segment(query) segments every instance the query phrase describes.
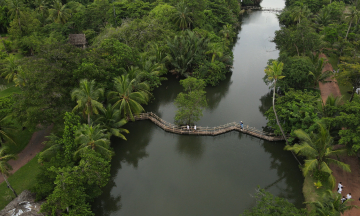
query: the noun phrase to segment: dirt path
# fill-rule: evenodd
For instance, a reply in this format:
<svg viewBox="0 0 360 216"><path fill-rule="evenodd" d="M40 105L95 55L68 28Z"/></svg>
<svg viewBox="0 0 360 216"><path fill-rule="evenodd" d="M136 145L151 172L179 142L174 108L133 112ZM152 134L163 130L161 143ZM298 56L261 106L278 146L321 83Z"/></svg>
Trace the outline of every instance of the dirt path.
<svg viewBox="0 0 360 216"><path fill-rule="evenodd" d="M36 132L32 135L31 139L28 144L18 155L18 159L16 160L10 160L9 163L12 167L13 169L11 172L12 174L16 172L16 171L27 163L41 151L44 147L45 146L41 143L47 139L44 137L49 135L53 127L52 125L44 129ZM0 182L1 184L4 180L2 176L0 176Z"/></svg>
<svg viewBox="0 0 360 216"><path fill-rule="evenodd" d="M323 83L319 82L319 88L321 92L321 96L323 101L325 102L328 96L332 94L335 97L341 96L341 93L339 87L335 78L331 77L331 78L326 79L326 81L331 81L327 83ZM328 71L333 71L333 67L332 66L328 61L323 69L323 72ZM327 59L325 55L324 54L320 54L319 57Z"/></svg>
<svg viewBox="0 0 360 216"><path fill-rule="evenodd" d="M360 193L360 165L357 156L343 156L338 159L343 162L350 165L351 171L349 174L337 166L331 164L330 167L337 182L341 182L344 186L342 193L342 196L346 196L348 193L352 193L352 198L354 201L350 204L360 206L360 200L359 202ZM319 82L319 88L321 92L321 96L323 101L325 102L328 96L332 94L336 97L341 95L337 82L335 78L328 78L327 81L332 81L328 83L323 83ZM360 209L353 209L345 212L344 216L360 216ZM333 71L333 67L329 62L324 66L323 72L328 70ZM320 57L327 59L325 55L321 53ZM337 189L337 185L334 190L335 192Z"/></svg>

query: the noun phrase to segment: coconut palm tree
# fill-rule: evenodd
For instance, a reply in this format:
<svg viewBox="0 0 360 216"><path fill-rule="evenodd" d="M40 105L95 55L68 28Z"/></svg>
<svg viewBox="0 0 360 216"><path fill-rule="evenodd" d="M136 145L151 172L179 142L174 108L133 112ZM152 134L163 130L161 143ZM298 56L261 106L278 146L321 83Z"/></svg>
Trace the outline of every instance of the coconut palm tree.
<svg viewBox="0 0 360 216"><path fill-rule="evenodd" d="M349 25L345 38L345 40L346 40L351 27L353 22L355 22L356 25L360 16L360 12L355 8L357 7L351 7L350 10L350 14L344 18L348 21Z"/></svg>
<svg viewBox="0 0 360 216"><path fill-rule="evenodd" d="M223 48L218 44L210 43L208 47L209 47L209 50L204 54L210 54L212 55L212 59L211 62L215 62L214 61L217 55L220 59L223 55Z"/></svg>
<svg viewBox="0 0 360 216"><path fill-rule="evenodd" d="M96 89L95 86L95 81L93 80L89 82L86 78L80 81L80 88L74 89L71 94L72 100L76 99L77 104L74 108L73 111L80 110L82 110L84 118L87 114L87 119L89 127L90 125L90 117L93 113L95 114L99 114L98 110L102 110L104 109L103 105L100 102L96 101L100 98L99 97L104 95L104 90L101 88Z"/></svg>
<svg viewBox="0 0 360 216"><path fill-rule="evenodd" d="M331 8L327 7L325 7L321 9L320 12L316 15L316 19L317 23L321 25L321 26L325 26L326 27L329 23L330 25L331 20L331 16L330 11L331 13Z"/></svg>
<svg viewBox="0 0 360 216"><path fill-rule="evenodd" d="M184 1L180 1L176 6L176 13L175 13L173 18L176 24L179 25L180 29L184 30L184 29L189 27L190 29L190 23L191 25L192 21L190 17L192 16L192 13L186 5Z"/></svg>
<svg viewBox="0 0 360 216"><path fill-rule="evenodd" d="M315 89L319 82L323 82L322 83L326 82L326 79L332 76L332 71L326 70L327 71L323 71L324 68L327 62L326 62L324 58L319 58L319 53L315 54L311 53L311 57L310 58L312 62L313 66L313 70L309 72L309 75L314 77L314 87Z"/></svg>
<svg viewBox="0 0 360 216"><path fill-rule="evenodd" d="M110 146L110 142L108 134L106 133L106 129L101 129L100 125L93 126L91 125L84 124L79 127L79 128L75 133L75 141L79 146L78 150L74 153L74 157L76 158L80 155L85 152L86 149L91 149L99 153L105 157L110 159L113 154L113 153L110 149L109 151Z"/></svg>
<svg viewBox="0 0 360 216"><path fill-rule="evenodd" d="M334 108L341 106L341 105L343 102L343 96L335 97L332 94L328 96L325 102L324 102L320 96L318 104L318 110L322 111L321 112L322 117L332 117L334 114Z"/></svg>
<svg viewBox="0 0 360 216"><path fill-rule="evenodd" d="M226 40L228 40L232 42L232 39L234 35L234 31L232 25L228 24L226 24L225 26L224 24L222 31L221 29L220 34L222 34Z"/></svg>
<svg viewBox="0 0 360 216"><path fill-rule="evenodd" d="M0 142L1 146L4 142L9 142L16 145L16 142L13 140L14 134L17 131L13 124L13 121L11 120L11 116L6 116L0 119Z"/></svg>
<svg viewBox="0 0 360 216"><path fill-rule="evenodd" d="M36 6L35 10L40 14L43 15L47 13L48 12L48 8L47 1L45 0L35 0L34 2L35 8Z"/></svg>
<svg viewBox="0 0 360 216"><path fill-rule="evenodd" d="M2 71L1 76L2 76L9 81L8 82L14 81L16 78L18 74L21 70L21 67L18 62L15 56L13 55L11 55L4 60L5 63L3 69L0 71Z"/></svg>
<svg viewBox="0 0 360 216"><path fill-rule="evenodd" d="M21 32L21 25L20 20L23 15L24 3L20 0L8 0L8 14L9 14L11 19L16 19L18 22L18 24Z"/></svg>
<svg viewBox="0 0 360 216"><path fill-rule="evenodd" d="M121 75L123 76L114 78L114 85L115 91L109 91L108 96L109 101L113 103L113 108L119 107L120 112L122 113L124 118L125 117L129 118L134 121L134 115L141 113L144 109L140 104L147 104L147 97L146 93L142 90L135 90L135 88L140 89L136 79L129 79L128 75Z"/></svg>
<svg viewBox="0 0 360 216"><path fill-rule="evenodd" d="M293 146L285 146L284 150L290 150L295 152L295 153L306 157L305 163L303 169L303 173L305 177L309 172L317 170L323 172L330 174L328 180L334 187L335 185L335 179L329 166L331 163L336 165L348 172L350 172L350 167L349 165L337 160L331 156L335 156L346 153L347 150L344 148L340 148L335 150L333 144L333 139L330 135L329 130L321 123L317 122L319 130L319 134L314 134L313 132L309 134L300 129L294 131L295 135L301 140L301 144L296 144Z"/></svg>
<svg viewBox="0 0 360 216"><path fill-rule="evenodd" d="M12 159L15 160L16 158L16 156L12 154L8 154L6 153L8 149L6 148L8 147L1 147L0 150L0 172L2 175L4 179L7 184L8 188L10 188L16 197L17 197L17 193L16 192L11 186L7 179L7 177L10 173L8 172L13 169L12 168L8 161Z"/></svg>
<svg viewBox="0 0 360 216"><path fill-rule="evenodd" d="M64 5L62 4L60 0L55 0L53 6L52 4L52 9L49 9L49 12L50 16L49 16L54 22L62 24L65 24L70 17L71 13L71 10L67 8L66 4Z"/></svg>
<svg viewBox="0 0 360 216"><path fill-rule="evenodd" d="M295 6L292 11L292 16L294 20L294 21L298 21L299 25L300 23L302 18L304 18L308 17L311 13L310 9L305 5L301 2L299 6Z"/></svg>
<svg viewBox="0 0 360 216"><path fill-rule="evenodd" d="M122 118L121 119L121 114L120 110L116 109L112 106L110 104L103 110L102 115L100 115L95 121L95 123L97 123L107 130L108 134L111 135L116 136L125 140L126 140L126 138L122 133L128 133L130 132L126 129L120 128L123 126L127 123L126 119Z"/></svg>
<svg viewBox="0 0 360 216"><path fill-rule="evenodd" d="M276 86L276 82L280 79L282 79L286 76L281 76L284 64L282 62L274 61L273 61L271 65L267 66L267 67L265 70L265 72L269 81L272 82L273 82L273 100L272 105L273 103L273 109L276 119L277 123L284 138L288 146L288 141L279 121L277 113L275 107L275 98Z"/></svg>

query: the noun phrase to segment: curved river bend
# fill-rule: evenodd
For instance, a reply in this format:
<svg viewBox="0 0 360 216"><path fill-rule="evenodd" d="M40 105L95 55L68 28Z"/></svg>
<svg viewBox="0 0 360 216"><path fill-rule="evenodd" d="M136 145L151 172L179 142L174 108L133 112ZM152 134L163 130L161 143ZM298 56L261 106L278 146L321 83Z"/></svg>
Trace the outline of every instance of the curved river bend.
<svg viewBox="0 0 360 216"><path fill-rule="evenodd" d="M303 178L296 162L290 152L283 151L284 143L280 142L269 142L236 132L232 132L215 137L177 135L165 132L149 121L140 121L127 124L126 128L130 131L126 141L116 139L112 140L113 147L116 153L112 161L111 178L102 195L93 203L93 209L96 215L108 216L123 215L144 215L149 216L170 215L174 216L225 215L238 215L255 204L255 200L249 195L254 193L257 186L267 189L275 195L286 198L297 206L302 206L303 199L302 190ZM271 96L268 88L262 80L268 59L274 59L278 57L278 52L270 41L274 36L274 32L280 28L275 13L257 11L242 17L242 28L238 35L239 39L234 49L234 66L233 71L219 86L207 88L207 96L209 107L204 111L204 115L197 125L206 126L215 126L241 120L246 124L253 126L259 129L267 124L263 113L271 107ZM163 82L162 86L154 91L155 101L144 109L154 112L166 121L173 122L176 110L173 101L181 89L181 85L172 77L167 81ZM284 0L263 0L262 7L284 7Z"/></svg>

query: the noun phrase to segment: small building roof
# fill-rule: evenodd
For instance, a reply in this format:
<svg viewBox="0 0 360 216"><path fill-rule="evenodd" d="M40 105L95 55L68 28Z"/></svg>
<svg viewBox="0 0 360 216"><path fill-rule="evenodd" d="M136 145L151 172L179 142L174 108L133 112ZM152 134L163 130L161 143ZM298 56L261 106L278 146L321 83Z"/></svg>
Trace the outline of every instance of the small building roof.
<svg viewBox="0 0 360 216"><path fill-rule="evenodd" d="M69 43L73 44L74 45L85 45L86 43L86 39L85 34L69 34Z"/></svg>

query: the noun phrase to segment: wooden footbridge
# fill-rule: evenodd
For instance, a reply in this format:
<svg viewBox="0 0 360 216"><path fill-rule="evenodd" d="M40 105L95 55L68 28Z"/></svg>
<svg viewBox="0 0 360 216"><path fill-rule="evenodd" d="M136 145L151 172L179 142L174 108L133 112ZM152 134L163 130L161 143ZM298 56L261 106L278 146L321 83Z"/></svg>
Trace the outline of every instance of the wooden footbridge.
<svg viewBox="0 0 360 216"><path fill-rule="evenodd" d="M256 129L245 124L243 129L241 129L240 124L235 122L230 123L222 125L215 127L205 127L197 126L195 131L193 127L188 130L186 126L178 126L171 123L167 122L159 117L155 114L151 112L143 113L135 116L135 120L149 120L164 130L168 132L179 134L196 135L212 136L216 136L222 134L232 131L238 131L242 133L248 134L265 140L272 141L281 141L285 139L281 136L275 136L275 134L262 131Z"/></svg>
<svg viewBox="0 0 360 216"><path fill-rule="evenodd" d="M276 8L262 7L248 6L244 6L240 8L243 8L241 9L250 10L258 10L263 11L278 12L282 12L283 9L281 8Z"/></svg>

